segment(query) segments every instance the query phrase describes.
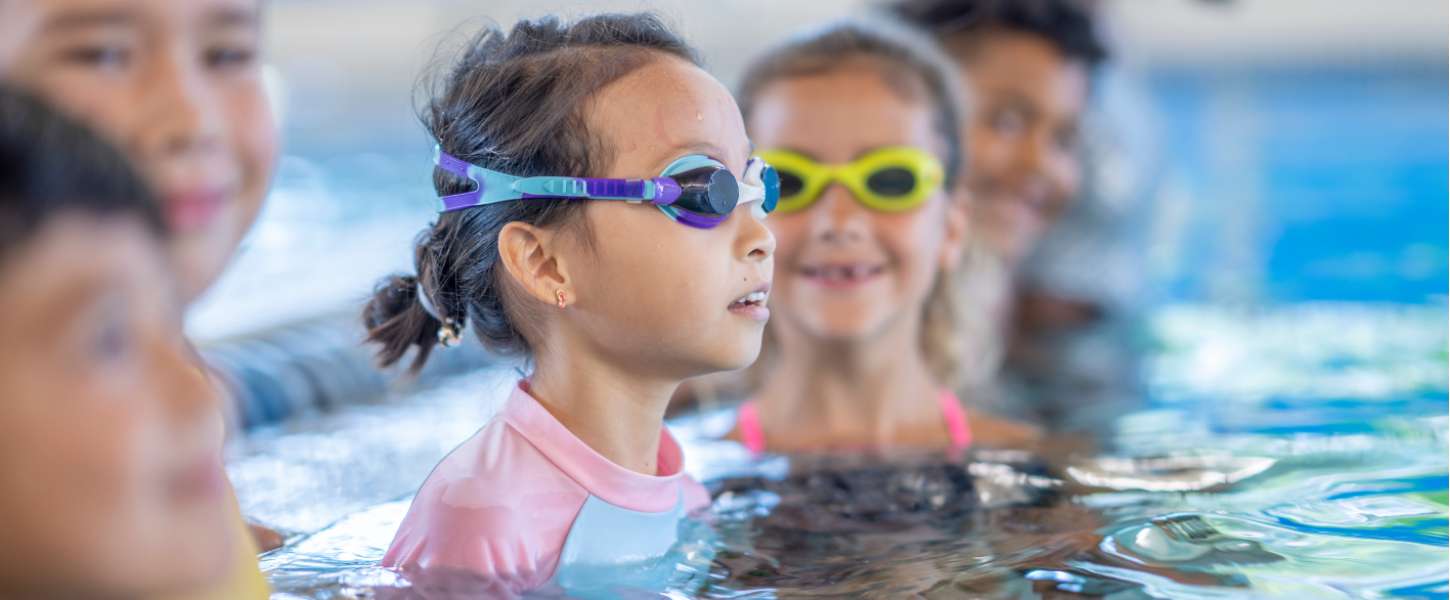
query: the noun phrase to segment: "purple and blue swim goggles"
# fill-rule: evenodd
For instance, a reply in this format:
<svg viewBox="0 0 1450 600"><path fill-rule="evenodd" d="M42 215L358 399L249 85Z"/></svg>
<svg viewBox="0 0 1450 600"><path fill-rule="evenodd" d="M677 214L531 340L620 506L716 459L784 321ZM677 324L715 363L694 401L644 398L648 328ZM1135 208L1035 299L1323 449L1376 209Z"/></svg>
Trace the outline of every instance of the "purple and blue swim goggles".
<svg viewBox="0 0 1450 600"><path fill-rule="evenodd" d="M747 165L743 179L738 181L722 163L703 155L689 155L676 160L664 169L660 176L648 179L619 179L552 176L520 177L491 170L458 159L435 146L434 161L440 169L474 182L475 190L441 197L444 212L503 202L536 198L561 199L617 200L635 203L651 203L674 221L696 228L710 229L724 222L738 205L759 202L753 209L759 217L773 211L779 199L779 178L775 170L759 158L752 158Z"/></svg>

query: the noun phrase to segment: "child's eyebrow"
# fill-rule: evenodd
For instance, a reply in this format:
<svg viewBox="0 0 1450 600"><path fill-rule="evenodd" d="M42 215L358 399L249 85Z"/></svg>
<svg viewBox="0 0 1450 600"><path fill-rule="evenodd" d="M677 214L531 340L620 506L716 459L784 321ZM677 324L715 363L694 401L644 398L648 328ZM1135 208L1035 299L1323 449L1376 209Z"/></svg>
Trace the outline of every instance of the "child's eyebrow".
<svg viewBox="0 0 1450 600"><path fill-rule="evenodd" d="M134 25L138 20L134 13L125 9L108 9L104 10L76 10L59 14L49 19L44 25L44 29L51 32L59 32L109 26L114 27ZM236 7L221 7L210 11L202 18L202 22L209 27L218 28L236 27L255 28L259 26L259 15L254 11Z"/></svg>
<svg viewBox="0 0 1450 600"><path fill-rule="evenodd" d="M727 153L723 151L720 147L708 142L696 142L677 146L671 149L676 156L687 154L702 154L713 158L720 159L724 157Z"/></svg>
<svg viewBox="0 0 1450 600"><path fill-rule="evenodd" d="M259 24L259 15L254 11L236 7L220 7L211 11L203 18L203 22L210 27L219 28L233 27L256 28Z"/></svg>
<svg viewBox="0 0 1450 600"><path fill-rule="evenodd" d="M677 144L669 149L664 157L657 161L657 168L662 169L678 158L689 155L703 155L721 163L725 163L729 154L720 147L710 142L699 141Z"/></svg>
<svg viewBox="0 0 1450 600"><path fill-rule="evenodd" d="M124 26L133 24L136 20L134 15L129 11L118 9L112 10L79 10L62 13L51 18L45 23L43 29L52 32L58 32L107 26Z"/></svg>
<svg viewBox="0 0 1450 600"><path fill-rule="evenodd" d="M99 303L108 286L106 281L86 280L64 284L57 290L53 290L50 295L53 300L47 303L44 309L42 322L57 323L65 323L73 320L90 310Z"/></svg>

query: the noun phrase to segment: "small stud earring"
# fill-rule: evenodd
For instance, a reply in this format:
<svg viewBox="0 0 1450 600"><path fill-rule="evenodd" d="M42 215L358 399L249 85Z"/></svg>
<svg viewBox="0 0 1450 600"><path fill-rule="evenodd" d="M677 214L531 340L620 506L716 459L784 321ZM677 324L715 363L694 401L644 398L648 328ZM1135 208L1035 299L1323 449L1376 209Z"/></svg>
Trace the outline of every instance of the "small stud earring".
<svg viewBox="0 0 1450 600"><path fill-rule="evenodd" d="M565 309L567 305L565 293L562 289L556 291L557 305L559 309Z"/></svg>

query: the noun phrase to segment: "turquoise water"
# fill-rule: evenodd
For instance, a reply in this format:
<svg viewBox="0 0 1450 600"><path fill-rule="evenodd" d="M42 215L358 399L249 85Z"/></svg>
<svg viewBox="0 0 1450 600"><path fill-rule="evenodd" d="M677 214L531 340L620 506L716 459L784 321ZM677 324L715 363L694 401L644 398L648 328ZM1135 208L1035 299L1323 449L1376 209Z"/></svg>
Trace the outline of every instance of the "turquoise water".
<svg viewBox="0 0 1450 600"><path fill-rule="evenodd" d="M735 445L707 439L721 427L721 415L704 413L674 424L692 460L689 469L717 493L713 510L685 532L675 577L651 589L629 588L627 597L718 598L825 597L1036 597L1056 591L1114 598L1438 598L1447 594L1446 308L1314 303L1275 310L1235 311L1183 305L1158 311L1148 324L1154 349L1146 365L1150 406L1119 418L1106 452L1049 457L980 450L959 461L935 457L896 457L894 462L774 458L751 462ZM409 589L407 581L376 566L415 488L439 457L478 426L493 409L479 398L499 396L514 375L503 369L468 376L403 403L366 407L260 434L231 464L246 511L300 534L263 563L280 597L364 598Z"/></svg>
<svg viewBox="0 0 1450 600"><path fill-rule="evenodd" d="M1445 62L1431 64L1264 68L1250 71L1207 72L1197 69L1159 72L1147 78L1147 91L1153 102L1163 162L1183 178L1195 205L1193 219L1178 242L1183 255L1181 265L1162 282L1170 297L1200 300L1222 298L1259 303L1322 301L1418 303L1445 296L1447 289L1447 224L1450 220L1447 184L1447 79Z"/></svg>

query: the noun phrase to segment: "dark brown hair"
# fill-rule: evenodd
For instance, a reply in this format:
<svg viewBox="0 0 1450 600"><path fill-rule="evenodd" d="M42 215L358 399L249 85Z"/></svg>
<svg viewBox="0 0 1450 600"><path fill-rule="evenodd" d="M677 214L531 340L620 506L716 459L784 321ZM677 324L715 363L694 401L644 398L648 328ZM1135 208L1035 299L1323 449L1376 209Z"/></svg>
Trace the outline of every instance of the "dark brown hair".
<svg viewBox="0 0 1450 600"><path fill-rule="evenodd" d="M973 42L983 34L995 31L1019 32L1034 35L1046 40L1067 58L1081 63L1091 71L1109 58L1109 51L1094 23L1093 15L1081 0L894 0L886 8L901 19L930 31L950 47L970 50Z"/></svg>
<svg viewBox="0 0 1450 600"><path fill-rule="evenodd" d="M32 95L0 85L0 258L4 258L26 243L56 217L67 214L80 214L105 218L132 218L160 239L166 235L166 227L158 204L144 180L120 151L78 122L57 112Z"/></svg>
<svg viewBox="0 0 1450 600"><path fill-rule="evenodd" d="M586 100L608 84L665 55L699 63L693 50L653 14L598 14L566 24L553 17L519 22L508 32L489 25L469 42L451 68L423 86L429 95L419 117L444 152L476 165L517 176L596 176L612 163L612 149L590 132L584 113ZM443 318L471 329L490 351L500 354L528 354L532 347L524 334L527 306L513 298L499 264L498 233L511 221L543 226L572 224L583 204L576 201L532 199L494 204L445 213L417 237L415 252L416 275L396 275L381 281L363 314L369 341L380 345L379 358L384 367L398 361L414 345L419 350L411 368L420 369L436 343ZM434 187L439 196L470 191L473 183L435 168ZM417 295L421 290L433 310L431 315Z"/></svg>

